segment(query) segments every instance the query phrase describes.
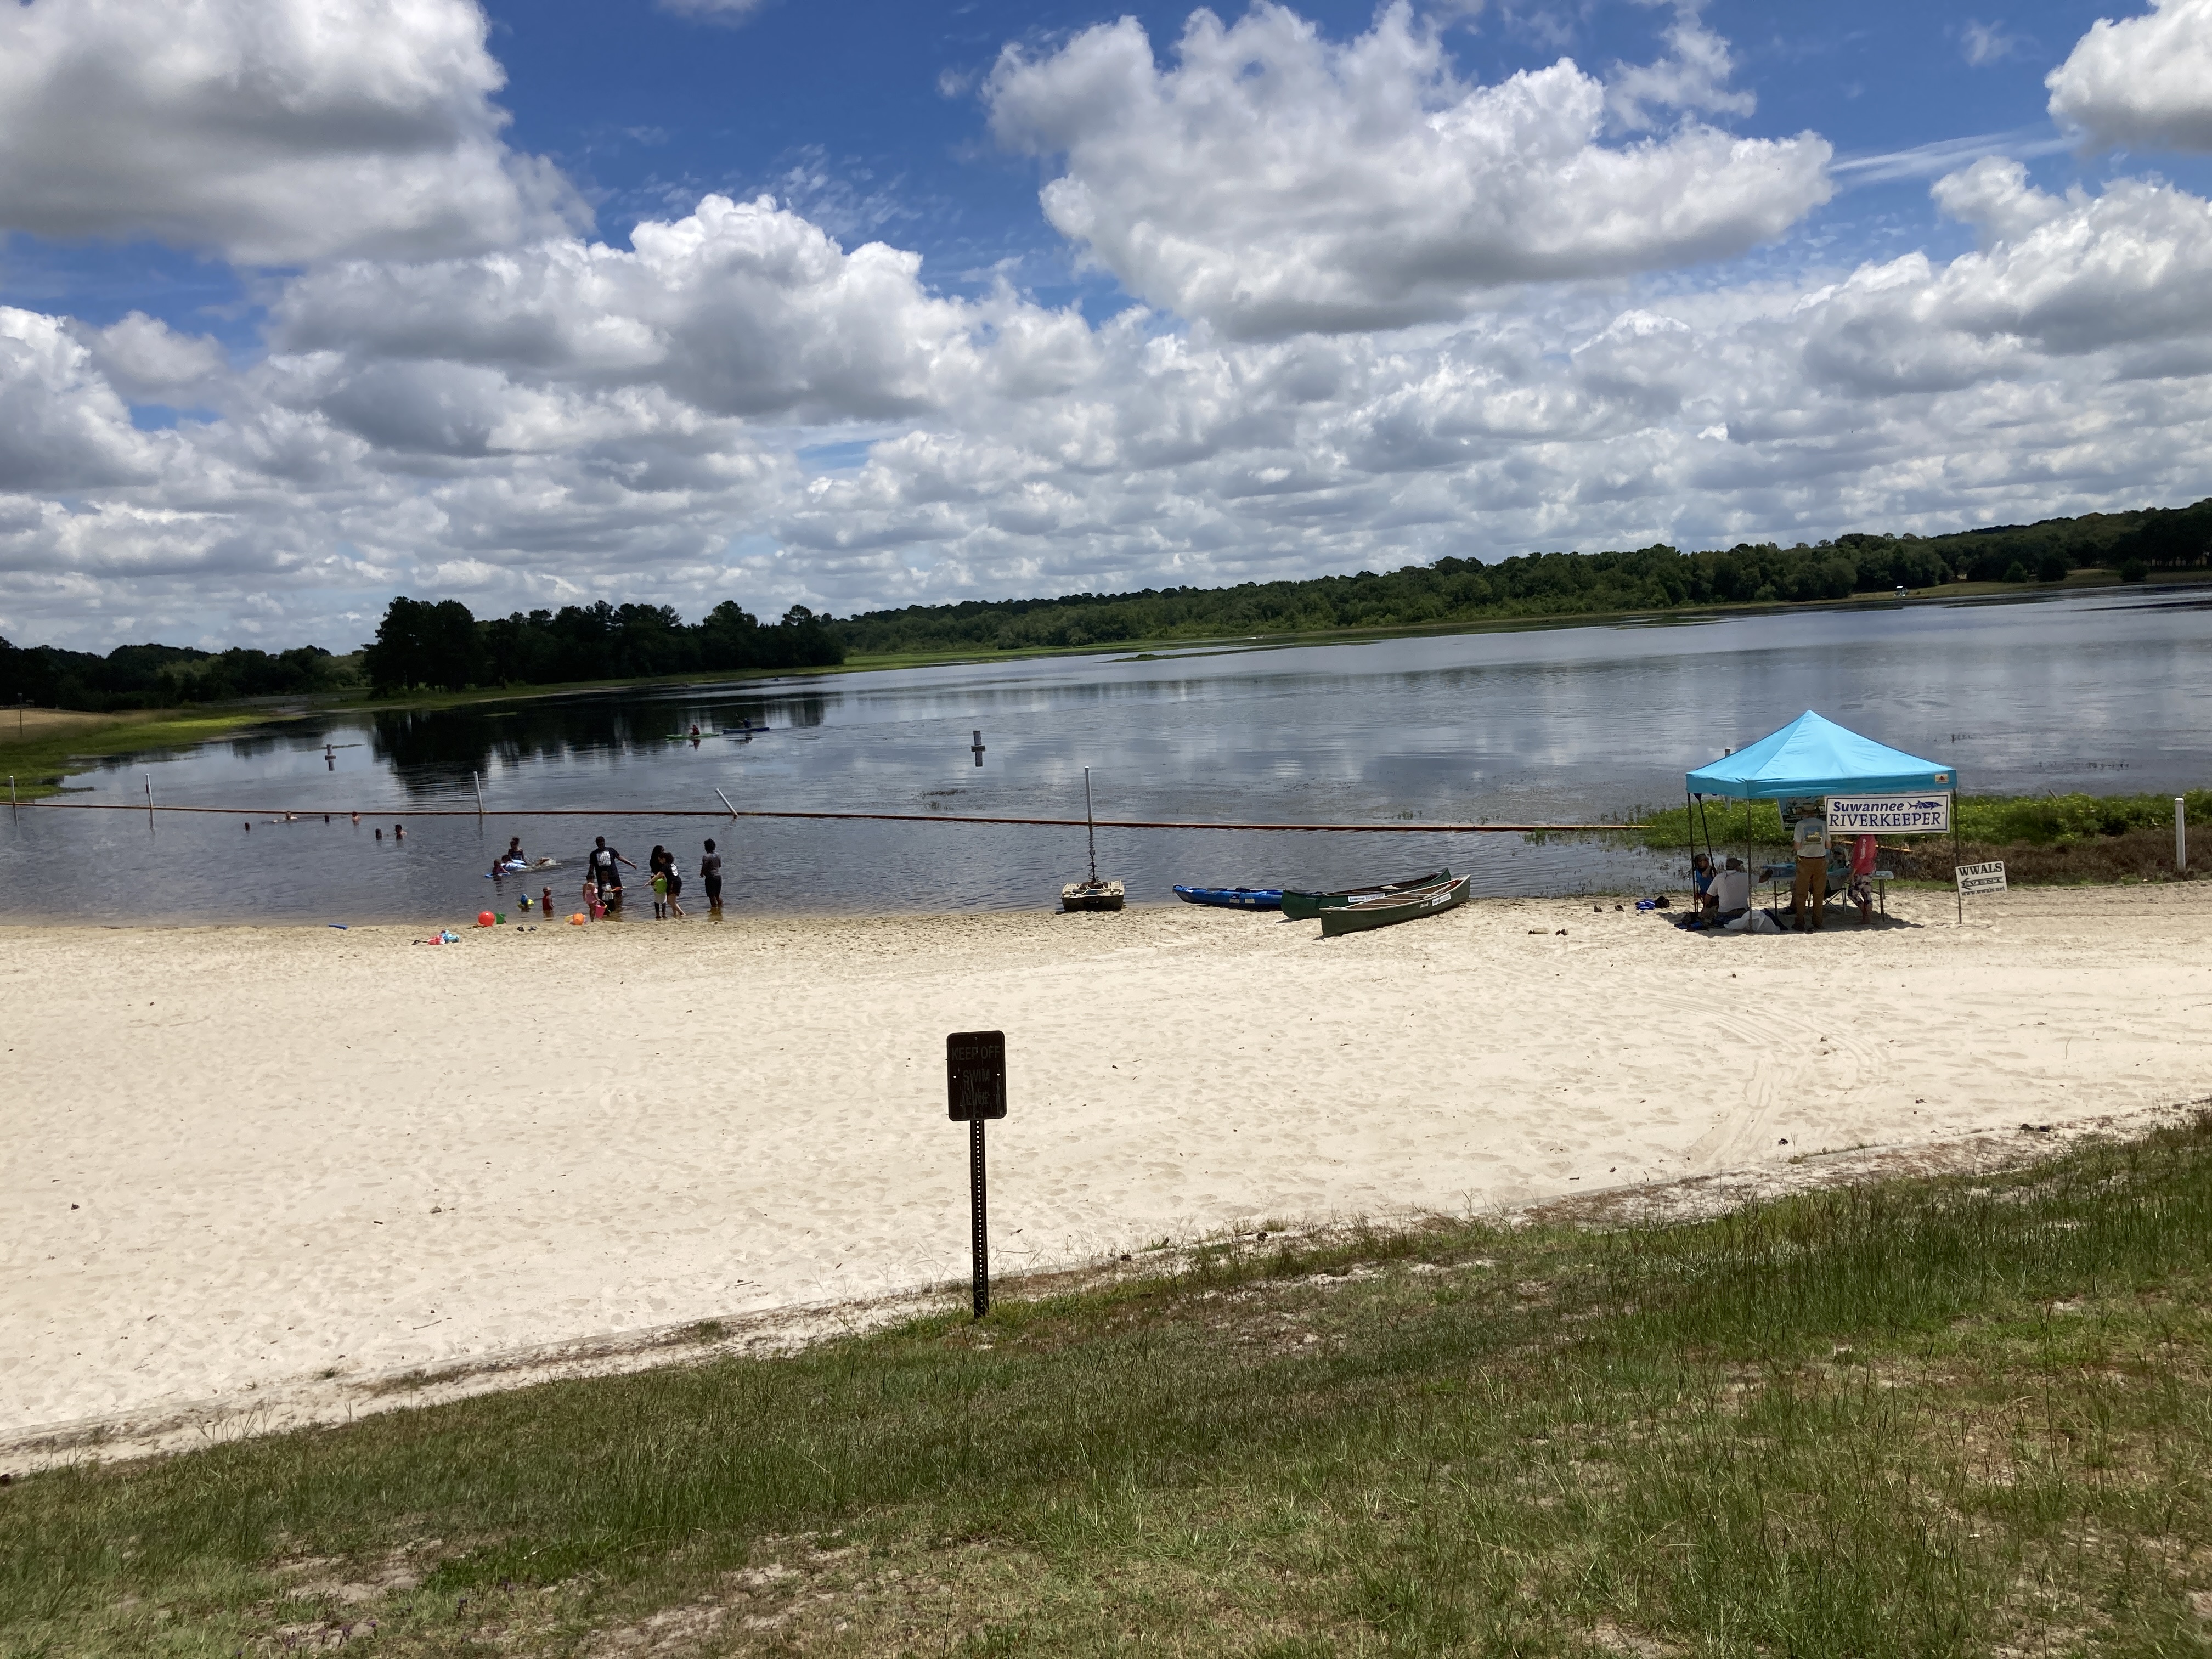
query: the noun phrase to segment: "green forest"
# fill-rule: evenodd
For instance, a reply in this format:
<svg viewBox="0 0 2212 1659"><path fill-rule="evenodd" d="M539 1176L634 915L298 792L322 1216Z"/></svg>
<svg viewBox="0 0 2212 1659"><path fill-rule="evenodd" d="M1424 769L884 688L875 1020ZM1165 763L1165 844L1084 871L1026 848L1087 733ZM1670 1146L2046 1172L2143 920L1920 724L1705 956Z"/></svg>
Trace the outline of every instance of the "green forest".
<svg viewBox="0 0 2212 1659"><path fill-rule="evenodd" d="M1685 552L1661 544L1631 551L1535 553L1488 564L1452 557L1394 571L1214 588L1178 587L1123 594L922 606L861 614L835 624L854 656L969 649L1064 648L1121 642L1452 624L1746 603L1829 601L1901 586L1918 592L1954 581L2057 583L2081 567L2117 568L2124 579L2141 580L2154 568L2203 568L2212 548L2212 498L2186 508L2087 515L1923 538L1855 532L1812 545L1740 544L1724 550Z"/></svg>
<svg viewBox="0 0 2212 1659"><path fill-rule="evenodd" d="M906 607L837 618L795 605L769 624L726 599L692 624L671 607L605 602L480 619L459 600L392 599L372 642L348 658L309 645L276 653L240 647L219 653L153 644L119 647L104 656L47 647L20 648L0 638L0 702L100 711L368 689L375 695L824 667L856 657L1085 647L1131 642L1464 624L1747 603L1808 603L1902 588L1922 592L1956 582L2052 585L2082 568L2115 569L2124 581L2205 567L2212 552L2212 497L2186 507L2094 514L1930 537L1850 533L1811 545L1760 543L1688 553L1662 544L1627 551L1533 553L1491 563L1449 556L1390 572L1261 583Z"/></svg>
<svg viewBox="0 0 2212 1659"><path fill-rule="evenodd" d="M697 624L685 624L672 607L605 603L479 620L458 601L429 602L397 597L362 656L362 671L375 695L387 695L420 687L455 691L469 687L562 684L592 680L647 678L698 672L744 672L834 665L845 660L846 648L839 636L805 606L793 606L775 624L764 625L733 601L723 601Z"/></svg>

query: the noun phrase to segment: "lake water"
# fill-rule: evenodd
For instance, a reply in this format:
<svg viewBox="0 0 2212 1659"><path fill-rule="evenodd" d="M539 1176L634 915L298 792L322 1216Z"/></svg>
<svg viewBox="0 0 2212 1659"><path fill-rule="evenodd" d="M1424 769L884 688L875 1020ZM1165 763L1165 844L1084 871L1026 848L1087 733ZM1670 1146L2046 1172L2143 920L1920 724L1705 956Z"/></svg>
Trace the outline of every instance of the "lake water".
<svg viewBox="0 0 2212 1659"><path fill-rule="evenodd" d="M718 788L741 807L1080 817L1088 765L1100 817L1252 822L1586 821L1680 799L1682 773L1812 708L1898 747L1954 765L1969 793L2174 791L2212 775L2212 598L2134 590L1998 604L1912 605L1140 657L1121 653L527 700L433 714L341 714L244 734L185 752L122 757L71 779L78 801L159 802L262 808L249 832L233 818L26 809L0 817L0 918L94 921L458 921L550 883L562 914L574 907L583 853L599 832L639 865L662 842L692 872L703 836L720 841L735 908L761 911L1043 908L1085 869L1082 829L683 818L536 819L503 816L526 808L714 809ZM1171 884L1332 886L1445 865L1475 872L1479 893L1629 891L1657 884L1676 862L1597 838L1104 830L1098 836L1099 872L1125 879L1133 902L1171 901ZM513 835L561 867L526 884L484 878L494 854ZM487 817L414 817L428 808L475 808L480 774ZM751 738L721 734L746 720L770 729ZM988 747L979 769L969 749L975 728ZM702 742L669 741L696 723Z"/></svg>

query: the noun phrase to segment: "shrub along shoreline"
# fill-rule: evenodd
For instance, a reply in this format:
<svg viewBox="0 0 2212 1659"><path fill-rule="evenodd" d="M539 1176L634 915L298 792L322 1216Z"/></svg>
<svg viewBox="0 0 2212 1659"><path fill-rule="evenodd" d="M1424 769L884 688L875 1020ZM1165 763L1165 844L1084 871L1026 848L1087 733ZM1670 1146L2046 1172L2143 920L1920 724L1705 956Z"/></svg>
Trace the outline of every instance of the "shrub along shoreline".
<svg viewBox="0 0 2212 1659"><path fill-rule="evenodd" d="M2006 861L2008 882L2036 884L2173 878L2172 795L2145 793L2102 796L2077 793L2039 796L1960 796L1955 803L1960 841L1955 853L1951 837L1910 837L1883 842L1885 866L1903 878L1951 884L1955 862ZM1655 851L1686 853L1711 842L1717 854L1749 844L1761 851L1788 848L1778 802L1724 801L1708 798L1700 815L1686 804L1641 811L1637 839ZM2212 866L2212 788L2185 792L2185 813L2192 829L2192 858Z"/></svg>

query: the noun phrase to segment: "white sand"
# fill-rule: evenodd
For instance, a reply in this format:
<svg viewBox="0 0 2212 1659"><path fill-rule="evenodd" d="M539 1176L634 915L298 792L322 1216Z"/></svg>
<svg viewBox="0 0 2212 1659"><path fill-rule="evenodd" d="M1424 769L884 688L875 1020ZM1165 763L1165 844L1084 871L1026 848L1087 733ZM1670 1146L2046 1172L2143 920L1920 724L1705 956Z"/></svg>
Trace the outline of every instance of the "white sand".
<svg viewBox="0 0 2212 1659"><path fill-rule="evenodd" d="M2014 894L1979 902L1958 930L1948 895L1893 900L1913 925L1800 937L1709 939L1575 901L1486 902L1437 921L1323 943L1315 925L1181 908L1096 916L1012 915L631 924L479 934L432 950L398 929L0 930L5 1114L0 1123L0 1448L71 1425L290 1401L263 1420L344 1413L372 1378L538 1346L902 1291L966 1273L966 1131L944 1115L944 1033L998 1025L1009 1035L1012 1116L991 1130L994 1241L1002 1273L1254 1222L1496 1209L1593 1189L1761 1166L1832 1148L1898 1145L2174 1104L2212 1087L2212 885Z"/></svg>

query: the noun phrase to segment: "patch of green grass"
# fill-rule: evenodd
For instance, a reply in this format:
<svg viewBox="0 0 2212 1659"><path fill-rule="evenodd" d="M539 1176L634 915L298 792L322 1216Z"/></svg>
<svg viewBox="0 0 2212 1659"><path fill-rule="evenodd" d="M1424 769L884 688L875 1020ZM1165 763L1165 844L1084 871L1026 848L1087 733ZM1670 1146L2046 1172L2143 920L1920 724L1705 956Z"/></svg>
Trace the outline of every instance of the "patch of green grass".
<svg viewBox="0 0 2212 1659"><path fill-rule="evenodd" d="M1969 862L1997 858L2021 866L2014 875L2031 879L2112 879L2124 874L2145 875L2172 864L2172 794L2097 796L2078 793L2024 797L1963 796L1956 803L1959 828ZM1748 839L1754 848L1783 848L1789 845L1778 803L1707 800L1696 811L1684 805L1638 810L1640 842L1657 851L1677 851L1710 841L1717 852L1736 848ZM1887 859L1893 866L1899 858L1947 881L1953 860L1950 837L1915 838ZM2199 825L2212 818L2212 789L2197 789L2185 794L2187 818Z"/></svg>
<svg viewBox="0 0 2212 1659"><path fill-rule="evenodd" d="M726 1360L533 1389L125 1467L54 1471L0 1491L0 1653L267 1654L349 1632L389 1653L1063 1653L1899 1655L2202 1652L2212 1573L2212 1119L2127 1144L2093 1146L2017 1174L1816 1193L1694 1224L1609 1231L1458 1225L1330 1243L1215 1244L1173 1276L1000 1303L980 1325L952 1315L772 1360Z"/></svg>
<svg viewBox="0 0 2212 1659"><path fill-rule="evenodd" d="M55 793L70 771L82 770L83 761L122 754L186 748L220 738L240 728L285 717L264 708L196 711L135 711L87 720L63 729L32 732L26 740L16 740L12 720L0 717L0 779L14 775L19 799L26 801Z"/></svg>

